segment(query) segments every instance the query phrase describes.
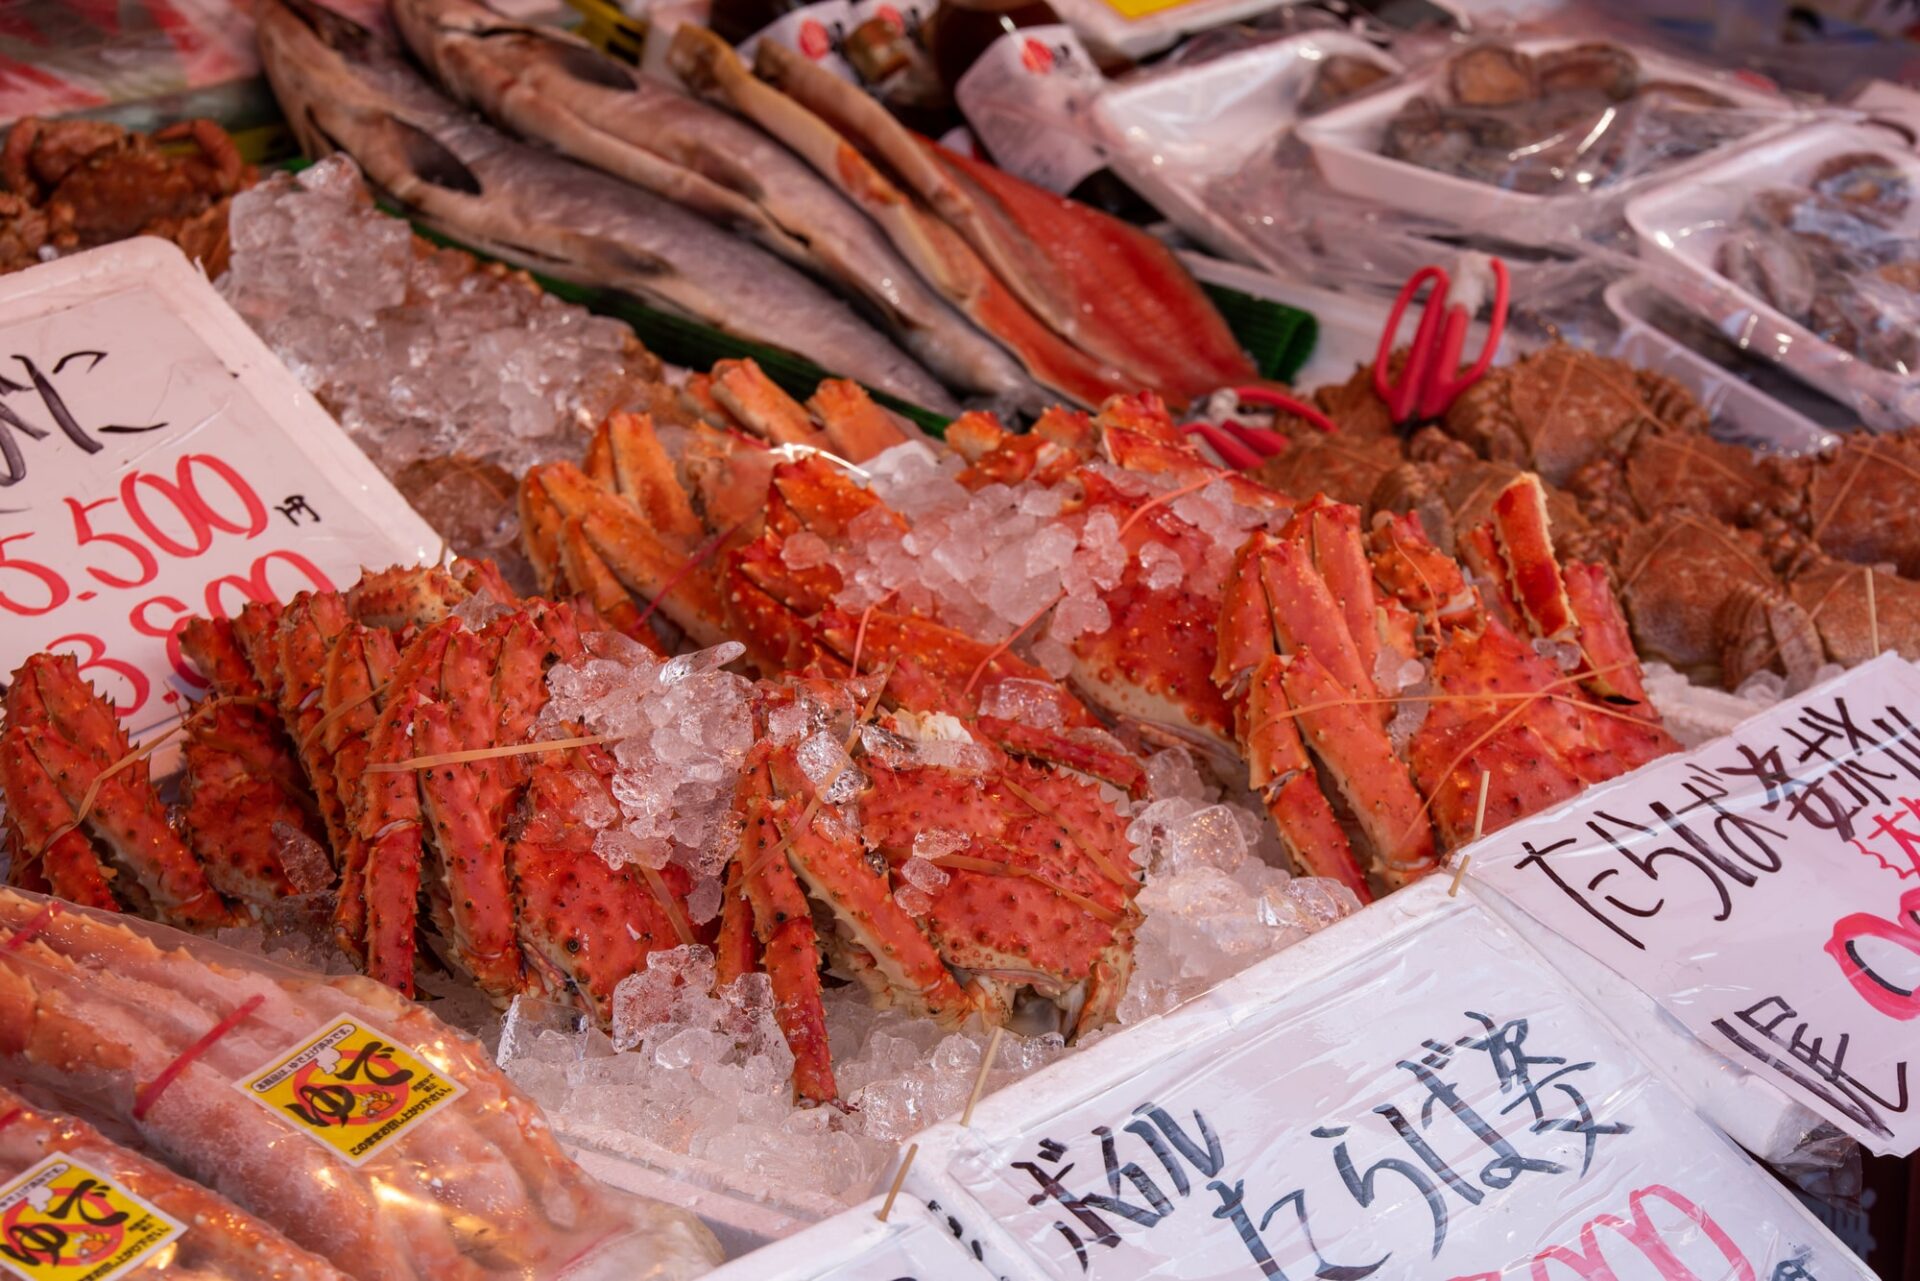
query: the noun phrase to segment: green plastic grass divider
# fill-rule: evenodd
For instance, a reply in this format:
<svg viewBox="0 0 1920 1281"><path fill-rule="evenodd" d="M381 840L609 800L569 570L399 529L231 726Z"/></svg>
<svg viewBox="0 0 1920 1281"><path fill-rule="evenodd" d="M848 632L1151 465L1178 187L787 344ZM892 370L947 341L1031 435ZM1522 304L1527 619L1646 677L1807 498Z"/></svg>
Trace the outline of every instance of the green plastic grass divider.
<svg viewBox="0 0 1920 1281"><path fill-rule="evenodd" d="M1233 334L1252 357L1262 378L1289 383L1312 355L1318 336L1318 321L1311 313L1273 300L1263 299L1220 285L1202 282L1203 287L1221 313Z"/></svg>

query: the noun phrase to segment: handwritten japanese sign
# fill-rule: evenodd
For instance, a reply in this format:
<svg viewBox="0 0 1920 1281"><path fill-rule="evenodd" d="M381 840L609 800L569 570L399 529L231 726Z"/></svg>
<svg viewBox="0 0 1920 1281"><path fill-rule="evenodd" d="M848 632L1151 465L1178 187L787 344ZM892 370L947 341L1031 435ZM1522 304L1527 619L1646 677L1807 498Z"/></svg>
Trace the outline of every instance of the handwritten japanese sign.
<svg viewBox="0 0 1920 1281"><path fill-rule="evenodd" d="M1855 1278L1869 1275L1769 1178L1701 1119L1536 954L1483 909L1429 893L1430 919L1301 983L1285 996L1234 1010L1207 1035L1168 1041L1173 1051L1091 1091L1036 1078L1032 1098L1069 1100L1007 1127L980 1124L957 1141L942 1173L1036 1276L1105 1281L1188 1278L1433 1278L1466 1281L1655 1278Z"/></svg>
<svg viewBox="0 0 1920 1281"><path fill-rule="evenodd" d="M340 1154L349 1164L360 1165L463 1091L459 1084L439 1074L413 1051L377 1031L347 1019L339 1019L281 1059L234 1085L248 1096Z"/></svg>
<svg viewBox="0 0 1920 1281"><path fill-rule="evenodd" d="M361 566L419 562L436 554L440 541L180 254L164 242L142 239L43 265L0 282L0 675L41 648L72 653L136 735L171 719L204 685L180 654L175 630L191 614L225 615L254 600L352 583Z"/></svg>
<svg viewBox="0 0 1920 1281"><path fill-rule="evenodd" d="M142 1267L186 1230L184 1226L110 1179L63 1153L55 1152L0 1187L0 1274L10 1272L31 1281L108 1281Z"/></svg>
<svg viewBox="0 0 1920 1281"><path fill-rule="evenodd" d="M1576 803L1502 830L1475 848L1472 871L1479 879L1644 989L1709 1044L1769 1079L1878 1152L1910 1152L1920 1145L1920 1109L1909 1093L1910 1064L1920 1052L1920 773L1920 670L1891 654L1757 717L1725 738L1585 793Z"/></svg>

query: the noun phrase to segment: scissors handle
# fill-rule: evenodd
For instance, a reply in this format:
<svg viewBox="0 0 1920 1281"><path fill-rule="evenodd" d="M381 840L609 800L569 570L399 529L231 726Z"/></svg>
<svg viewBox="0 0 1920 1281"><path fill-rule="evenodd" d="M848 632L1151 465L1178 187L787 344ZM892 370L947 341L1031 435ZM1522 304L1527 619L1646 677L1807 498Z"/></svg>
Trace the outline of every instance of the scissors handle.
<svg viewBox="0 0 1920 1281"><path fill-rule="evenodd" d="M1461 306L1450 309L1443 337L1441 359L1434 367L1421 393L1419 406L1422 416L1431 418L1440 416L1464 390L1482 377L1490 366L1502 338L1509 308L1509 274L1503 262L1495 257L1491 262L1495 283L1495 292L1486 341L1475 363L1464 374L1456 375L1467 329L1471 319Z"/></svg>
<svg viewBox="0 0 1920 1281"><path fill-rule="evenodd" d="M1432 349L1445 309L1451 281L1444 269L1431 264L1416 271L1401 288L1390 311L1377 348L1373 376L1374 390L1387 404L1392 421L1404 422L1417 407L1422 398L1421 390L1430 375ZM1433 288L1417 325L1406 363L1396 381L1390 374L1390 360L1404 314L1423 285L1432 282Z"/></svg>

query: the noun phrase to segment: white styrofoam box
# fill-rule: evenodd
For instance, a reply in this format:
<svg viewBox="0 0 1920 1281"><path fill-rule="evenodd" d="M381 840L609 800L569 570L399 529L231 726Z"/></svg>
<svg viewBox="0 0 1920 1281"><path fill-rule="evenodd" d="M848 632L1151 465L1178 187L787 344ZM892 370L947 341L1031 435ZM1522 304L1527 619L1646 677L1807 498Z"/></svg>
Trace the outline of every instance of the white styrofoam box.
<svg viewBox="0 0 1920 1281"><path fill-rule="evenodd" d="M1616 1022L1467 891L1451 899L1445 877L1434 877L1378 903L1162 1017L1112 1035L1099 1049L1062 1061L980 1103L970 1128L949 1123L925 1132L905 1187L954 1216L993 1273L1020 1281L1069 1277L1189 1279L1227 1275L1229 1265L1257 1275L1248 1221L1288 1276L1312 1273L1315 1255L1345 1267L1398 1251L1383 1277L1490 1275L1555 1244L1580 1252L1587 1228L1641 1208L1637 1199L1656 1187L1698 1197L1732 1244L1765 1265L1815 1262L1814 1275L1870 1276L1785 1190L1692 1112L1672 1086L1693 1063L1680 1035L1655 1020ZM1452 1042L1459 1008L1484 1011L1488 1026L1527 1017L1517 1032L1540 1073L1562 1069L1594 1091L1577 1108L1588 1126L1632 1119L1610 1159L1597 1137L1576 1177L1570 1161L1475 1211L1486 1191L1462 1205L1433 1179L1427 1191L1457 1215L1451 1238L1438 1211L1432 1258L1408 1242L1425 1240L1426 1208L1413 1178L1380 1156L1398 1152L1404 1170L1419 1170L1405 1149L1358 1127L1357 1118L1380 1111L1383 1075L1423 1063L1443 1074L1472 1035ZM1429 1168L1479 1169L1494 1141L1440 1131L1452 1102L1434 1111L1393 1093L1397 1121L1437 1144ZM1072 1169L1048 1171L1081 1197L1109 1191L1141 1213L1126 1220L1103 1200L1096 1208L1119 1233L1109 1247L1077 1213L1042 1194L1038 1167L1015 1174L1014 1158ZM1503 1069L1499 1089L1455 1096L1486 1119L1524 1105ZM1347 1171L1350 1194L1341 1192L1332 1145L1351 1129L1369 1178ZM1295 1209L1321 1226L1309 1243L1294 1220L1288 1190L1305 1167L1327 1167ZM1166 1140L1143 1146L1150 1107L1162 1107L1188 1141L1177 1155ZM1133 1161L1163 1199L1154 1197L1116 1161ZM1681 1227L1693 1261L1704 1237ZM1104 1133L1127 1145L1113 1157Z"/></svg>
<svg viewBox="0 0 1920 1281"><path fill-rule="evenodd" d="M169 652L170 627L187 615L235 611L247 600L354 582L362 567L425 563L439 554L441 540L176 247L157 238L137 238L35 266L0 279L0 658L6 672L30 655L49 648L77 654L83 676L114 700L129 731L138 737L176 718L187 697L202 688Z"/></svg>
<svg viewBox="0 0 1920 1281"><path fill-rule="evenodd" d="M1248 261L1258 257L1231 221L1221 217L1206 199L1205 185L1261 158L1294 125L1296 105L1326 56L1342 54L1367 58L1397 73L1400 64L1365 40L1343 31L1312 31L1261 44L1196 65L1167 69L1109 86L1092 106L1092 120L1114 171L1189 236L1222 254Z"/></svg>
<svg viewBox="0 0 1920 1281"><path fill-rule="evenodd" d="M1772 452L1794 455L1820 452L1838 443L1839 436L1727 371L1647 321L1640 307L1652 285L1638 277L1616 281L1604 291L1603 298L1622 328L1613 356L1673 378L1694 395L1714 418L1715 435Z"/></svg>
<svg viewBox="0 0 1920 1281"><path fill-rule="evenodd" d="M1380 150L1388 123L1413 97L1444 95L1445 63L1406 77L1399 84L1331 109L1297 126L1298 136L1311 148L1324 179L1334 188L1391 207L1521 243L1552 243L1618 212L1634 194L1692 175L1724 155L1791 128L1793 108L1782 98L1754 90L1693 64L1624 45L1640 63L1643 79L1682 82L1704 86L1732 101L1736 107L1775 117L1749 136L1676 163L1624 178L1594 192L1541 195L1512 191L1387 157ZM1514 48L1535 55L1575 43L1563 38L1514 41Z"/></svg>
<svg viewBox="0 0 1920 1281"><path fill-rule="evenodd" d="M956 1236L943 1215L904 1192L896 1198L884 1222L878 1216L886 1197L879 1196L778 1242L733 1260L707 1275L710 1281L991 1281L992 1275Z"/></svg>
<svg viewBox="0 0 1920 1281"><path fill-rule="evenodd" d="M1802 186L1824 160L1851 151L1869 151L1887 156L1920 183L1920 157L1903 147L1894 133L1868 125L1828 122L1808 126L1761 143L1696 173L1689 182L1662 185L1630 200L1625 213L1644 258L1672 269L1651 276L1662 289L1721 329L1742 347L1771 360L1850 407L1885 410L1891 425L1920 421L1920 378L1882 370L1825 341L1763 299L1721 275L1714 264L1720 246L1739 221L1748 199L1763 189Z"/></svg>

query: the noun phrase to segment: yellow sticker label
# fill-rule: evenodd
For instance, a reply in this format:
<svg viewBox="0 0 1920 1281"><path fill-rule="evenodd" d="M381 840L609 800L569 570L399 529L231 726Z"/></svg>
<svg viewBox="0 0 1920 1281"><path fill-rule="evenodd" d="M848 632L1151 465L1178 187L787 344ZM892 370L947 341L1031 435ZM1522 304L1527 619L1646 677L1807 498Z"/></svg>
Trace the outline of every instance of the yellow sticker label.
<svg viewBox="0 0 1920 1281"><path fill-rule="evenodd" d="M141 1266L163 1261L160 1257L187 1228L93 1169L57 1151L0 1188L0 1274L9 1271L29 1281L109 1281Z"/></svg>
<svg viewBox="0 0 1920 1281"><path fill-rule="evenodd" d="M332 1149L354 1166L363 1163L462 1092L462 1087L438 1073L412 1050L376 1029L342 1017L282 1058L235 1084L244 1093Z"/></svg>
<svg viewBox="0 0 1920 1281"><path fill-rule="evenodd" d="M1108 7L1129 21L1180 8L1196 0L1104 0Z"/></svg>

